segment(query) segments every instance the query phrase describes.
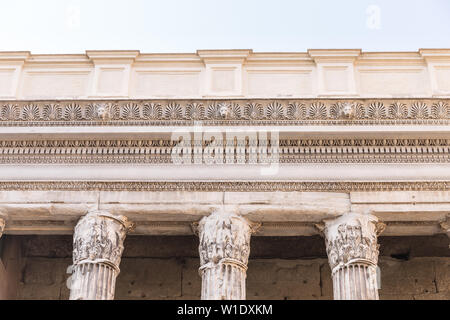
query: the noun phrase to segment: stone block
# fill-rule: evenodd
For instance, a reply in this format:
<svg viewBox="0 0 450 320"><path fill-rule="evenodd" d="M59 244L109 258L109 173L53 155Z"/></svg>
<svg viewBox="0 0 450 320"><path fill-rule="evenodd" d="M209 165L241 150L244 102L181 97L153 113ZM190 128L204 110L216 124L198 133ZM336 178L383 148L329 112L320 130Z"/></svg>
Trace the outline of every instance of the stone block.
<svg viewBox="0 0 450 320"><path fill-rule="evenodd" d="M199 259L186 259L186 263L183 265L182 274L182 297L188 299L199 299L201 292L201 282L202 284L201 278L198 272L200 265Z"/></svg>
<svg viewBox="0 0 450 320"><path fill-rule="evenodd" d="M121 263L121 272L117 278L115 299L156 299L173 298L181 296L181 287L182 261L175 259L150 259L140 258L132 259L124 258Z"/></svg>
<svg viewBox="0 0 450 320"><path fill-rule="evenodd" d="M380 259L379 266L381 270L381 287L380 294L414 295L426 293L436 293L434 258L415 258L407 261L397 260L388 258Z"/></svg>
<svg viewBox="0 0 450 320"><path fill-rule="evenodd" d="M247 299L316 299L321 296L320 281L320 261L314 260L307 261L303 260L254 260L249 262L249 268L247 274Z"/></svg>

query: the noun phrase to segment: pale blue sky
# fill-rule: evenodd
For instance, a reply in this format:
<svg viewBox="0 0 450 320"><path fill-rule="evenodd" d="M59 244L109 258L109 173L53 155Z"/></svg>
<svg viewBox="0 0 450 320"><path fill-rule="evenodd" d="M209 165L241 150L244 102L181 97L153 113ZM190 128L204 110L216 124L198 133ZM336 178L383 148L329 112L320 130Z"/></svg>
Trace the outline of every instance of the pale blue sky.
<svg viewBox="0 0 450 320"><path fill-rule="evenodd" d="M360 48L366 51L415 51L420 48L450 48L450 0L315 0L305 1L295 0L135 0L120 1L116 0L0 0L0 51L11 50L28 50L34 53L82 53L87 49L135 49L144 52L194 52L198 49L252 49L259 52L290 51L304 51L310 48Z"/></svg>

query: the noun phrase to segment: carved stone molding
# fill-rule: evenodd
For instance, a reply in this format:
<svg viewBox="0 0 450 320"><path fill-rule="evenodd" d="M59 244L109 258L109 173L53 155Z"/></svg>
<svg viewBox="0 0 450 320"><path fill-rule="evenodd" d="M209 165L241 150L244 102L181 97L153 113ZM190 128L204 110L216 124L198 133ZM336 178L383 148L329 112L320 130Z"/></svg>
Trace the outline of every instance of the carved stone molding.
<svg viewBox="0 0 450 320"><path fill-rule="evenodd" d="M259 163L269 161L258 156L262 147L268 155L276 147L279 163L441 163L450 162L450 139L280 139L278 147L262 146L259 140L254 144L247 141L245 146L236 148L233 141L233 149L236 154L242 154L246 164L252 157ZM22 163L126 163L165 164L173 163L171 155L177 141L157 139L153 140L142 139L138 140L98 140L68 139L66 140L0 140L0 164ZM206 146L212 141L191 141L192 147L201 146L204 154ZM227 155L224 147L223 156Z"/></svg>
<svg viewBox="0 0 450 320"><path fill-rule="evenodd" d="M147 101L143 100L107 101L78 100L74 101L6 101L0 102L0 125L7 126L25 126L98 125L184 125L189 124L193 121L202 121L205 125L272 124L282 125L305 124L367 124L406 124L410 123L429 124L448 124L450 119L449 99L366 99L352 100L330 99L306 99L298 100L276 99L248 99L246 100L156 100Z"/></svg>
<svg viewBox="0 0 450 320"><path fill-rule="evenodd" d="M336 192L369 191L445 191L450 190L450 181L399 181L371 182L331 181L317 182L295 181L175 181L151 181L147 182L139 181L0 181L0 190L58 190L77 191L92 190L115 191L223 191L256 192L279 191L313 191Z"/></svg>
<svg viewBox="0 0 450 320"><path fill-rule="evenodd" d="M384 230L385 224L378 221L377 217L370 214L352 213L352 212L331 220L326 220L317 227L324 233L328 258L333 278L334 298L338 300L343 299L361 300L370 299L378 299L377 277L376 270L378 261L379 247L377 240L378 235Z"/></svg>
<svg viewBox="0 0 450 320"><path fill-rule="evenodd" d="M215 211L209 216L205 217L198 223L197 230L200 240L199 248L200 262L199 272L202 278L202 294L201 296L203 300L237 300L245 299L245 282L248 259L250 251L250 237L252 233L256 231L257 226L241 216L231 213L223 211Z"/></svg>
<svg viewBox="0 0 450 320"><path fill-rule="evenodd" d="M124 248L123 245L127 232L131 229L132 225L125 216L115 216L103 211L93 211L81 218L75 228L73 244L73 259L74 269L72 277L71 292L70 299L75 300L83 299L92 300L110 300L114 298L115 280L120 271L119 267L122 253Z"/></svg>

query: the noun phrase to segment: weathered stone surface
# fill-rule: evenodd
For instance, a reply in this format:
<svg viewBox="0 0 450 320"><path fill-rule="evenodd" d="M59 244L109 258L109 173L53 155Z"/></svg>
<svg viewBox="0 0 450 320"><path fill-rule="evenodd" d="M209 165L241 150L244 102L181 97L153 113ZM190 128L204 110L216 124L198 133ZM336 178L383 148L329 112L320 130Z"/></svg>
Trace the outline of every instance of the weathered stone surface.
<svg viewBox="0 0 450 320"><path fill-rule="evenodd" d="M26 256L33 257L65 258L72 258L73 243L72 236L41 236L31 235L29 236L14 236L22 239L22 245Z"/></svg>
<svg viewBox="0 0 450 320"><path fill-rule="evenodd" d="M396 191L400 202L394 201L388 192L357 192L350 200L347 192L288 191L227 191L223 192L215 190L208 192L186 191L66 191L59 190L51 191L27 190L22 193L14 190L3 190L0 199L0 210L10 217L5 232L13 235L38 234L71 235L78 219L89 211L100 208L116 215L124 215L136 222L135 235L193 235L189 224L224 206L253 221L263 222L258 234L262 236L310 236L318 234L312 225L324 219L334 217L350 210L362 211L371 210L387 224L385 235L395 236L420 235L431 235L443 233L440 224L449 212L450 206L444 191ZM303 168L286 167L286 179L294 179L292 172L310 172L322 171L315 168ZM17 170L10 168L4 172L17 172L29 179L21 165ZM337 167L328 169L334 174L342 170ZM128 166L122 170L116 168L113 172L127 172ZM88 169L101 172L103 167ZM147 171L137 170L138 176ZM373 171L363 166L361 170ZM440 168L445 172L450 172L447 168ZM40 173L43 167L38 170L30 169ZM185 172L199 172L194 169ZM50 179L43 173L42 178ZM152 169L159 173L162 169ZM322 186L327 191L327 183ZM63 165L59 170L66 170ZM45 167L51 172L55 170ZM367 175L364 171L359 175ZM382 167L380 171L385 174ZM333 164L322 164L328 166Z"/></svg>
<svg viewBox="0 0 450 320"><path fill-rule="evenodd" d="M198 269L200 267L199 258L191 258L184 260L182 271L182 296L188 299L200 299L201 287L201 277L199 276Z"/></svg>
<svg viewBox="0 0 450 320"><path fill-rule="evenodd" d="M175 259L156 259L134 258L136 259L124 258L121 265L123 272L117 277L116 292L115 299L173 299L182 295L181 290L182 270L183 264L181 260Z"/></svg>
<svg viewBox="0 0 450 320"><path fill-rule="evenodd" d="M71 259L51 258L45 258L36 258L26 259L22 266L21 270L23 275L19 285L18 299L68 299L69 295L69 290L67 286L67 280L70 275L67 271L67 267L71 265Z"/></svg>
<svg viewBox="0 0 450 320"><path fill-rule="evenodd" d="M414 299L417 300L450 300L450 293L448 292L444 292L442 293L427 293L416 295L414 295Z"/></svg>
<svg viewBox="0 0 450 320"><path fill-rule="evenodd" d="M0 273L0 299L3 300L17 298L19 282L22 276L21 269L24 260L21 239L9 236L3 236L1 240L1 250Z"/></svg>
<svg viewBox="0 0 450 320"><path fill-rule="evenodd" d="M435 270L435 277L436 291L439 293L445 292L450 293L450 258L440 258L434 260Z"/></svg>
<svg viewBox="0 0 450 320"><path fill-rule="evenodd" d="M325 253L323 239L319 238L315 240L302 237L289 239L254 237L251 240L261 244L252 244L247 276L247 299L333 299L331 273ZM127 241L121 265L121 272L117 278L116 291L116 299L199 299L201 291L201 279L198 274L199 260L195 241L188 245L183 244L189 239L184 237L168 237L168 242L160 248L156 248L160 237L129 237L136 239L130 245L130 255L126 257ZM445 242L441 247L447 249L447 236L439 237L380 237L381 251L379 262L381 273L381 282L380 299L439 299L448 297L450 290L450 257L424 257L426 244L428 244L430 254L437 255L441 253L441 249L436 249L436 245ZM68 299L69 291L65 283L70 274L65 273L71 262L71 257L57 258L55 254L68 255L62 250L54 250L61 247L57 240L51 237L19 237L33 240L24 242L24 251L25 258L20 271L22 275L18 297L22 299ZM302 241L308 241L309 245L319 247L313 250L300 245L295 253L296 244ZM383 255L383 246L384 240L393 245L385 250L390 256ZM403 250L411 246L411 256L402 255ZM322 252L321 258L314 258L316 252ZM267 251L264 246L264 241L268 241ZM417 245L423 241L423 250ZM400 254L392 259L391 254ZM278 256L286 257L278 260Z"/></svg>
<svg viewBox="0 0 450 320"><path fill-rule="evenodd" d="M416 258L406 261L383 257L380 261L379 265L381 272L381 288L380 293L387 294L406 295L404 294L417 295L431 293L437 293L436 284L436 272L435 261L439 261L441 258ZM449 258L442 258L445 259L449 260Z"/></svg>
<svg viewBox="0 0 450 320"><path fill-rule="evenodd" d="M321 297L320 268L327 260L284 260L272 259L270 260L250 260L247 283L247 299L318 299Z"/></svg>
<svg viewBox="0 0 450 320"><path fill-rule="evenodd" d="M329 263L323 263L320 268L321 291L321 299L327 299L329 300L333 299L333 285L330 266L329 267Z"/></svg>
<svg viewBox="0 0 450 320"><path fill-rule="evenodd" d="M45 285L50 286L56 283L58 275L55 271L56 266L53 260L42 258L31 264L26 264L24 272L24 280L23 278L25 284L34 284Z"/></svg>
<svg viewBox="0 0 450 320"><path fill-rule="evenodd" d="M250 260L247 281L247 299L332 299L331 273L326 259L300 260L258 259ZM116 299L199 299L201 280L198 274L198 259L190 258L185 260L179 259L123 258L121 266L122 271L117 279L116 290ZM448 299L450 294L449 258L414 258L408 261L393 259L389 257L380 257L379 264L381 268L381 290L379 291L381 300L416 299ZM68 299L68 293L65 282L68 276L66 269L71 259L39 258L28 258L26 265L22 271L27 281L20 284L18 298L25 299ZM52 275L50 285L48 276L43 281L35 278L44 273L49 265L53 266L51 270ZM436 279L438 291L436 291L435 279Z"/></svg>
<svg viewBox="0 0 450 320"><path fill-rule="evenodd" d="M261 237L256 234L252 236L250 244L251 248L250 259L257 259L275 258L284 259L294 259L315 257L320 258L326 258L325 244L322 237L318 235L307 237L302 236L292 237ZM159 258L182 257L198 257L198 236L138 236L131 234L125 239L123 257L148 257ZM391 256L395 258L407 259L415 257L450 257L450 252L448 248L449 240L445 234L430 236L412 236L394 237L382 235L378 238L380 246L380 256ZM13 235L23 241L23 249L26 256L39 257L52 257L59 258L72 257L72 236L68 235L60 236L47 236L41 235L19 236Z"/></svg>

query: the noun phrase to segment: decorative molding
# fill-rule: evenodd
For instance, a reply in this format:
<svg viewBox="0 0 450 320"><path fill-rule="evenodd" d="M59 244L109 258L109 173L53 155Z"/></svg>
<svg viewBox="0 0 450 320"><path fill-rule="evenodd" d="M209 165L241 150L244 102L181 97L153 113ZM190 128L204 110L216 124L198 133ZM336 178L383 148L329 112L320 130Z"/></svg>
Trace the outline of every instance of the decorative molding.
<svg viewBox="0 0 450 320"><path fill-rule="evenodd" d="M243 124L266 125L321 125L360 125L434 124L442 125L450 123L450 103L448 99L370 99L348 100L330 99L312 100L308 99L300 100L266 100L260 99L250 100L156 100L146 101L138 100L96 101L92 100L60 101L0 101L0 126L79 126L132 125L141 126L192 125L199 121L206 125L239 125Z"/></svg>
<svg viewBox="0 0 450 320"><path fill-rule="evenodd" d="M441 163L450 162L450 139L281 139L277 150L279 163ZM174 147L179 141L157 139L153 140L144 139L138 140L99 140L67 139L65 140L0 140L0 164L53 163L67 163L71 164L84 163L132 163L155 164L173 164L171 155ZM263 144L259 141L246 141L244 148L235 148L235 153L245 154L245 162L249 162L250 154L257 154L264 148L267 154L273 152L273 147L269 145L270 141ZM192 140L191 144L193 148L199 146L206 148L211 141L198 141ZM223 144L227 145L228 141L223 140ZM254 157L260 163L260 157ZM224 157L227 149L223 148Z"/></svg>
<svg viewBox="0 0 450 320"><path fill-rule="evenodd" d="M369 182L333 181L326 182L290 181L268 181L264 182L258 181L178 181L174 182L162 181L150 181L146 182L138 181L0 181L0 190L28 190L32 191L47 190L88 191L94 190L109 191L198 191L202 192L215 191L258 192L281 191L287 192L294 191L340 192L369 191L446 191L450 190L450 181L403 181Z"/></svg>

